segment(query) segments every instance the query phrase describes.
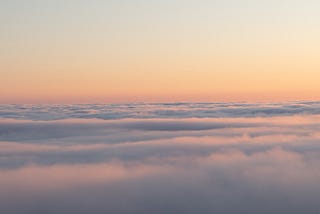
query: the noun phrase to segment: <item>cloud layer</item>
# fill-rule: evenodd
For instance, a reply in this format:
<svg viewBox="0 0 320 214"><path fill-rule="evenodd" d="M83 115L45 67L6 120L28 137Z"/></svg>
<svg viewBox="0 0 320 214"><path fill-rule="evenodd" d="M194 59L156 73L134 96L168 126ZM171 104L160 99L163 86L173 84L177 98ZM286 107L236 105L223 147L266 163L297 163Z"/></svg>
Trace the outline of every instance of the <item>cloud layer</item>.
<svg viewBox="0 0 320 214"><path fill-rule="evenodd" d="M73 118L94 118L108 120L130 118L216 118L252 117L290 116L291 115L320 115L320 102L313 102L309 101L301 102L296 102L274 103L154 103L110 104L94 104L72 105L0 105L0 118L26 119L31 120L55 120Z"/></svg>
<svg viewBox="0 0 320 214"><path fill-rule="evenodd" d="M15 110L16 119L0 119L0 206L3 213L13 214L64 213L68 214L103 213L237 213L279 213L283 214L320 213L320 188L318 184L320 180L320 118L315 111L311 111L318 103L281 104L281 109L305 109L303 113L277 113L255 116L249 112L257 112L261 104L251 104L241 108L238 104L225 106L225 110L237 112L244 108L242 116L213 117L209 118L172 116L144 118L130 117L104 120L98 119L75 119L68 110L70 106L65 107L66 119L54 120L58 118L46 107L40 111L37 106L28 106L26 111ZM219 105L217 104L171 104L161 104L160 109L166 105L174 109L184 108L188 115L194 115L192 105ZM139 115L138 111L130 110L132 114ZM34 111L44 112L38 115ZM15 107L6 111L14 111ZM152 111L157 112L154 106Z"/></svg>

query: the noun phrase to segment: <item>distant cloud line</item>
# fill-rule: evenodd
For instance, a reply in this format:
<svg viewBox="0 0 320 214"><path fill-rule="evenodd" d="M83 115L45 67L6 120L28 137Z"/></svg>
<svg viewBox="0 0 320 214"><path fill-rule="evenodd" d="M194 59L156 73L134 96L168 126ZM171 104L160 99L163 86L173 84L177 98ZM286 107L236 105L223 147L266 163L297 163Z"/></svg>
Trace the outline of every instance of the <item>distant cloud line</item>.
<svg viewBox="0 0 320 214"><path fill-rule="evenodd" d="M109 120L131 118L223 118L246 117L268 117L281 116L304 115L316 115L320 114L320 102L314 101L301 101L297 102L267 103L142 103L120 104L93 104L71 105L0 105L0 118L22 119L33 120L55 120L75 118L92 119L94 118L99 119Z"/></svg>

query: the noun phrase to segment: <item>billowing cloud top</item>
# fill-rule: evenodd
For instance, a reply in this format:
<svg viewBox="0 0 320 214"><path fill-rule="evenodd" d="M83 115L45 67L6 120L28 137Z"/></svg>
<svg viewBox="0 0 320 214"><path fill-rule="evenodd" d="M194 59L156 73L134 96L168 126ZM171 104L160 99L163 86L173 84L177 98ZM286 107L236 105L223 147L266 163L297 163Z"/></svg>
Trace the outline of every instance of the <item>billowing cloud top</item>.
<svg viewBox="0 0 320 214"><path fill-rule="evenodd" d="M234 214L276 213L282 214L319 213L320 182L320 119L318 102L292 102L273 104L206 103L99 105L73 105L43 106L1 105L0 116L0 201L1 213L14 214L63 213L67 214L104 213L211 213Z"/></svg>

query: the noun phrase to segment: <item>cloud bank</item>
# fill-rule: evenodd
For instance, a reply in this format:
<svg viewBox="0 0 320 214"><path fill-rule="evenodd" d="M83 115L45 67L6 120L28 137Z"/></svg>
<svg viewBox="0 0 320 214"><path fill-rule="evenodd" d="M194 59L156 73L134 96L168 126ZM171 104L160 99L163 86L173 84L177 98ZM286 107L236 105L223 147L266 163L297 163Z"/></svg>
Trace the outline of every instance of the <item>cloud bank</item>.
<svg viewBox="0 0 320 214"><path fill-rule="evenodd" d="M302 101L296 102L272 103L185 103L142 103L120 104L93 104L71 105L0 105L0 118L24 119L33 120L54 120L74 118L94 118L108 120L131 118L212 118L256 117L290 116L295 115L320 115L320 102Z"/></svg>
<svg viewBox="0 0 320 214"><path fill-rule="evenodd" d="M296 104L267 104L278 109L300 109L295 113L268 110L266 115L255 116L262 104L227 104L152 104L160 105L158 111L153 105L152 112L162 112L163 108L185 109L184 115L192 115L187 117L172 114L167 112L166 116L136 117L131 116L102 120L88 114L88 118L73 116L71 112L79 111L82 106L72 106L60 107L59 112L68 112L63 116L53 116L55 107L28 106L25 110L17 110L17 106L1 110L0 131L0 202L1 212L11 214L63 213L67 214L104 213L218 213L224 214L243 213L251 214L260 213L279 213L283 214L320 213L320 188L318 184L320 180L320 117L316 110L317 103L303 103ZM198 105L205 105L207 110L209 105L221 108L216 114L221 114L223 109L229 112L234 111L227 116L202 117ZM134 106L130 115L139 115L139 111ZM240 109L248 109L244 112L239 115ZM16 117L8 116L11 110ZM149 110L143 110L142 115L146 115ZM92 108L89 112L96 112L97 108ZM117 111L118 106L114 106L113 112ZM100 114L105 111L101 105Z"/></svg>

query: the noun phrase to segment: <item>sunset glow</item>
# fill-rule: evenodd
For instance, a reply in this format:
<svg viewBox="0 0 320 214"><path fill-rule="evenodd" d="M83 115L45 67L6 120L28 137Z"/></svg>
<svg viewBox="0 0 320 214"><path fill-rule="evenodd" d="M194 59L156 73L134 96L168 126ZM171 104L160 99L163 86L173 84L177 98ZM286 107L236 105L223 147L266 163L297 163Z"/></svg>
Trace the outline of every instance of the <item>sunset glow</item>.
<svg viewBox="0 0 320 214"><path fill-rule="evenodd" d="M317 1L238 1L234 0L222 1L194 1L190 0L158 1L89 1L85 0L49 1L38 1L34 0L26 2L14 0L1 2L1 23L3 32L0 38L1 54L0 103L59 103L155 101L235 101L319 99L320 62L318 58L320 51L320 31L318 27L320 20L318 13L320 5Z"/></svg>
<svg viewBox="0 0 320 214"><path fill-rule="evenodd" d="M0 0L0 214L320 214L320 0Z"/></svg>

